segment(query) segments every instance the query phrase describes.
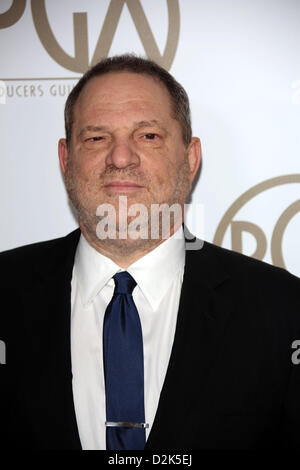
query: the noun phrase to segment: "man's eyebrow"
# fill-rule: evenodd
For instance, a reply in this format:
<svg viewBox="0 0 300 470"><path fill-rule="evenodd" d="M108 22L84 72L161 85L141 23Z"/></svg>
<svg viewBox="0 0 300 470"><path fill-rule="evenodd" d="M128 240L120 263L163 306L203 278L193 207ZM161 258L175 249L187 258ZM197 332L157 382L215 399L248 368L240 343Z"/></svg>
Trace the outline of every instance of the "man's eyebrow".
<svg viewBox="0 0 300 470"><path fill-rule="evenodd" d="M134 123L135 127L137 128L150 127L154 125L158 126L159 127L163 130L168 134L169 133L162 123L159 121L155 119L154 120L146 121L141 121Z"/></svg>
<svg viewBox="0 0 300 470"><path fill-rule="evenodd" d="M77 138L80 138L84 133L89 131L90 132L103 132L107 131L107 127L105 126L94 126L88 125L81 129L77 136Z"/></svg>
<svg viewBox="0 0 300 470"><path fill-rule="evenodd" d="M160 121L153 119L154 120L134 122L134 127L139 128L155 126L157 126L163 130L166 134L170 134ZM101 126L96 126L88 125L81 129L76 138L80 138L85 132L106 132L108 129L108 127L103 125Z"/></svg>

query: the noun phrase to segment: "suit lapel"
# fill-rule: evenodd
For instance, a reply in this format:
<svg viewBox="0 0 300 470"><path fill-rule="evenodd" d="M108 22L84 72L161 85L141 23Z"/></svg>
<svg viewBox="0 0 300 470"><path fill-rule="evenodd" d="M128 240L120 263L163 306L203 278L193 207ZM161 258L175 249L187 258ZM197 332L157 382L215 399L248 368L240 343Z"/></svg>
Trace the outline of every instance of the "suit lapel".
<svg viewBox="0 0 300 470"><path fill-rule="evenodd" d="M228 276L224 269L209 251L209 245L205 243L203 248L198 251L187 251L185 269L174 341L165 381L163 386L155 419L145 449L180 449L186 439L187 447L193 444L193 436L189 434L195 420L195 403L198 410L202 406L204 410L209 400L209 379L222 344L222 338L233 307L229 290Z"/></svg>
<svg viewBox="0 0 300 470"><path fill-rule="evenodd" d="M75 253L80 234L79 230L62 239L61 246L53 252L53 258L50 251L47 255L44 262L39 261L36 275L39 281L33 288L26 288L23 292L24 311L30 312L30 321L24 325L26 341L27 360L23 368L27 388L23 392L22 399L27 401L26 405L29 415L35 418L29 422L34 423L32 431L34 440L39 440L39 448L56 448L81 449L73 403L72 382L70 332L71 308L71 279Z"/></svg>

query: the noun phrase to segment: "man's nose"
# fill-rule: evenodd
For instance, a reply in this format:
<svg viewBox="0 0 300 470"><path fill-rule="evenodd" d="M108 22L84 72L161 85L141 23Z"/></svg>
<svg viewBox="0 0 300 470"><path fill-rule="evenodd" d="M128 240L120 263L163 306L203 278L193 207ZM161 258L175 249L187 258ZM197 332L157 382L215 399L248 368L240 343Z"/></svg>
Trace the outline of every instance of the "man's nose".
<svg viewBox="0 0 300 470"><path fill-rule="evenodd" d="M116 143L108 156L106 160L106 165L113 165L117 168L125 168L133 164L138 166L140 161L139 157L129 143Z"/></svg>

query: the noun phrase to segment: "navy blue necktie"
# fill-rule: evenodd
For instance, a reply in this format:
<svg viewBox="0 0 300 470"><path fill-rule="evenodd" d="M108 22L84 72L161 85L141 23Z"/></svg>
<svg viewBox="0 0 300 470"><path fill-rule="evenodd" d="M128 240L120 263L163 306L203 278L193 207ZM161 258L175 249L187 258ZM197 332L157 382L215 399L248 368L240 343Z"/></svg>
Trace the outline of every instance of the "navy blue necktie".
<svg viewBox="0 0 300 470"><path fill-rule="evenodd" d="M117 273L114 277L115 287L113 297L106 310L104 319L103 332L103 350L106 397L106 447L110 450L144 450L145 441L144 384L143 343L141 325L139 317L132 295L136 282L127 271Z"/></svg>

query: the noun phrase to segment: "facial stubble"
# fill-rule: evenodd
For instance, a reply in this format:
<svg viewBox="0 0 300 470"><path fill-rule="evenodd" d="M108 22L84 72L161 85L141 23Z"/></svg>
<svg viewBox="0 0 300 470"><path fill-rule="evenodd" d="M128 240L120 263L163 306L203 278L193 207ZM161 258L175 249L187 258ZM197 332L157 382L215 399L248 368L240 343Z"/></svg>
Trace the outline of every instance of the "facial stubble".
<svg viewBox="0 0 300 470"><path fill-rule="evenodd" d="M125 239L117 237L115 238L108 237L104 239L99 239L96 229L100 219L96 214L97 206L92 209L84 203L87 199L86 194L90 192L92 194L94 187L89 181L84 182L76 178L78 171L71 157L67 163L66 169L64 177L67 193L76 213L81 228L86 237L92 241L93 245L101 250L101 248L107 251L113 250L120 256L128 256L140 250L150 250L162 241L162 237L161 216L159 220L159 240L151 238L151 214L150 207L148 207L149 218L143 222L148 226L148 234L147 238L131 239L129 235ZM169 208L174 204L181 205L181 220L173 218L170 229L170 236L181 225L184 212L184 204L191 190L190 169L187 153L182 164L177 166L174 190L168 200L160 201L155 199L155 194L151 193L151 179L134 168L117 169L113 166L107 167L103 173L99 175L99 192L107 180L116 175L121 179L127 178L145 186L148 190L153 199L150 204L166 204ZM118 209L116 206L118 204L116 194L114 197L108 198L103 202L112 204ZM129 217L125 227L116 226L117 234L127 229L130 223ZM129 196L128 209L131 205ZM163 184L168 185L167 180Z"/></svg>

